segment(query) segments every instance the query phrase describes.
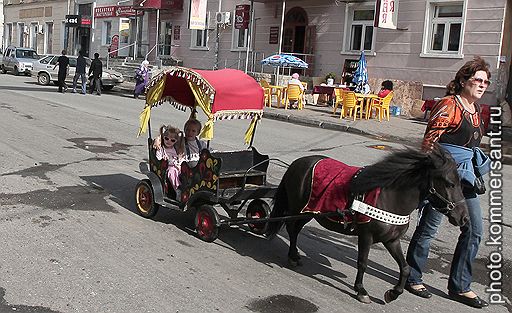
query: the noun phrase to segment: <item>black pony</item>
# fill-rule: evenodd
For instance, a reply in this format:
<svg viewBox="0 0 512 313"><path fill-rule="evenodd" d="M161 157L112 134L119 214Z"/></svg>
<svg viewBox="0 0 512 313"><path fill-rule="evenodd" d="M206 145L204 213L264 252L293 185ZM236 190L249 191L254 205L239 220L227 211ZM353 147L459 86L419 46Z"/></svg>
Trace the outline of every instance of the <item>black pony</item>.
<svg viewBox="0 0 512 313"><path fill-rule="evenodd" d="M457 226L463 225L468 219L468 212L461 189L460 182L455 163L449 154L437 145L432 152L427 154L419 151L409 150L395 152L376 164L365 167L351 180L349 188L351 195L363 194L378 187L382 188L375 204L378 209L402 216L409 216L423 200L428 199L434 208L448 216L450 223ZM266 235L271 237L277 234L284 222L290 238L290 244L288 256L291 265L301 265L300 258L296 245L299 232L314 217L320 225L332 231L349 235L358 236L358 271L354 287L359 301L367 303L371 302L368 294L363 285L363 276L366 269L370 247L374 243L382 242L400 268L400 276L397 284L384 295L386 302L393 301L401 294L410 271L403 254L399 238L408 230L408 221L403 225L393 225L373 219L367 223L347 227L331 219L304 212L305 219L293 219L269 223ZM295 160L285 172L274 199L274 206L270 217L280 217L301 214L301 210L307 205L312 188L312 177L315 164L326 156L307 156Z"/></svg>

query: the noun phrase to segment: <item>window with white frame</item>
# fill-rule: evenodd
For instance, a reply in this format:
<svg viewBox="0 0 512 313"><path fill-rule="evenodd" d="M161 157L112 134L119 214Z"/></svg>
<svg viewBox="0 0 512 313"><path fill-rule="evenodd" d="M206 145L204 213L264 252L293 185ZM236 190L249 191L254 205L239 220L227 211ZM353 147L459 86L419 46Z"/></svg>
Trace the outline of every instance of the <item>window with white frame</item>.
<svg viewBox="0 0 512 313"><path fill-rule="evenodd" d="M108 20L110 21L103 21L102 30L102 45L110 45L112 40L112 21Z"/></svg>
<svg viewBox="0 0 512 313"><path fill-rule="evenodd" d="M206 29L204 30L191 30L191 49L198 49L207 50L208 48L207 41L208 43L208 30Z"/></svg>
<svg viewBox="0 0 512 313"><path fill-rule="evenodd" d="M20 47L24 47L25 40L25 24L23 23L18 23L18 46Z"/></svg>
<svg viewBox="0 0 512 313"><path fill-rule="evenodd" d="M344 51L351 52L359 52L363 50L368 51L374 51L374 29L373 25L374 15L374 8L372 7L357 5L359 6L347 6L347 20L344 34L345 38L344 45Z"/></svg>
<svg viewBox="0 0 512 313"><path fill-rule="evenodd" d="M233 25L232 40L232 49L235 50L246 50L247 47L248 29L236 29Z"/></svg>
<svg viewBox="0 0 512 313"><path fill-rule="evenodd" d="M463 19L464 7L462 2L437 2L431 1L427 3L427 18L426 23L428 27L426 33L423 50L424 54L435 54L456 55L460 55L462 50Z"/></svg>

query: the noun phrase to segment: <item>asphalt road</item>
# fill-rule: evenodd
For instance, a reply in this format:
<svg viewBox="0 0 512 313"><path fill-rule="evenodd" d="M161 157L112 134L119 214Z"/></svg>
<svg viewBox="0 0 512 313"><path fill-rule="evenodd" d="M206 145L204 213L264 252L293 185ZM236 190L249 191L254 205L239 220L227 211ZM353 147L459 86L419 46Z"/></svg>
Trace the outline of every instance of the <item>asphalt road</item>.
<svg viewBox="0 0 512 313"><path fill-rule="evenodd" d="M446 288L449 263L459 230L445 222L432 249L426 280L435 294L432 299L424 300L405 292L397 301L385 305L382 294L396 282L398 267L382 246L374 245L364 283L374 303L367 305L356 302L352 288L356 272L357 249L356 240L326 230L313 222L307 225L298 239L305 266L292 270L287 264L288 241L285 232L271 241L247 232L243 227L222 229L215 243L205 243L197 238L190 226L190 215L161 209L154 219L144 219L135 213L134 189L139 179L145 178L138 170L138 163L147 158L146 138L136 136L139 115L144 103L114 91L101 96L57 93L56 86L37 86L34 78L0 75L0 236L3 240L0 252L0 312L254 312L267 313L290 312L462 312L470 308L447 299ZM308 127L264 119L257 129L255 144L259 151L288 162L305 155L323 154L357 166L373 163L390 152L369 147L383 142L351 134ZM241 149L247 121L222 121L217 123L212 147L219 150ZM181 126L189 114L165 105L153 110L152 123L154 132L162 122ZM482 245L477 261L473 289L484 297L488 281L487 258L493 248ZM510 272L510 244L503 245L503 272L504 294L511 297ZM503 170L505 190L504 213L511 210L511 165L506 165ZM505 214L502 226L504 238L512 236L510 214ZM283 172L278 166L270 166L270 180L278 182ZM505 313L510 307L495 305L484 310ZM412 226L402 243L405 251L415 223L414 215ZM392 148L401 148L399 143L383 143ZM487 211L484 226L488 227Z"/></svg>

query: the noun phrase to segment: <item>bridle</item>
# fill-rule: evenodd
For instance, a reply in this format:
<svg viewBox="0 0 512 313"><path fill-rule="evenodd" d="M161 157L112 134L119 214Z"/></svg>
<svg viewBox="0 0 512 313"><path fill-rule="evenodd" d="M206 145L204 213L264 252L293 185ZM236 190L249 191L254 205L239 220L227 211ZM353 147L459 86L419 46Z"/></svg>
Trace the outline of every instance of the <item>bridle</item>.
<svg viewBox="0 0 512 313"><path fill-rule="evenodd" d="M439 193L437 191L434 186L432 177L430 180L430 184L426 198L431 204L433 209L445 215L448 215L456 206L456 205L460 203L465 202L464 198L460 200L456 201L451 201L443 196ZM444 203L445 207L436 207L433 205L433 201L429 201L432 199L428 199L432 196L436 197L439 200Z"/></svg>

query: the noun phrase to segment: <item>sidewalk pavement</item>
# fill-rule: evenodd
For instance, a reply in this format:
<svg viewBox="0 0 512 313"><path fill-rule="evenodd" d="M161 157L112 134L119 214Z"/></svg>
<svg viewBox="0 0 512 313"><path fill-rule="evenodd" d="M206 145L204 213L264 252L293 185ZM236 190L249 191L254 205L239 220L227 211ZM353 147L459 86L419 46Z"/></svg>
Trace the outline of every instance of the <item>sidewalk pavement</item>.
<svg viewBox="0 0 512 313"><path fill-rule="evenodd" d="M375 138L379 140L395 142L416 147L420 146L426 127L426 121L413 118L390 116L390 121L384 120L380 122L376 119L356 119L356 121L346 118L340 119L340 110L339 108L334 116L332 106L306 104L303 110L291 109L277 108L275 102L272 107L265 107L263 117L266 118L314 127L347 132ZM134 83L130 82L124 82L119 88L124 92L132 94L134 87ZM506 128L503 134L503 140L509 142L504 145L509 145L512 140L512 129ZM488 138L484 136L484 143L488 142Z"/></svg>

